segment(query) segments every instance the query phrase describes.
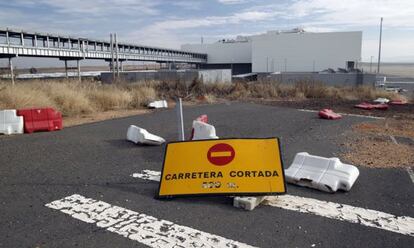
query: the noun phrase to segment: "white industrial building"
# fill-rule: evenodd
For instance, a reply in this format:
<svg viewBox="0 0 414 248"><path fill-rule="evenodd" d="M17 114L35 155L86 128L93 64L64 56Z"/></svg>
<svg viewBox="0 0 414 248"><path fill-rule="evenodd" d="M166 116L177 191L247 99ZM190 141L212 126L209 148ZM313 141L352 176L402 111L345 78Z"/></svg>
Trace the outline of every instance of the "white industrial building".
<svg viewBox="0 0 414 248"><path fill-rule="evenodd" d="M264 72L316 72L331 68L335 69L340 68L354 68L355 64L361 59L362 31L344 32L332 32L320 33L306 32L300 28L288 31L269 31L264 34L244 37L240 36L233 40L221 40L215 43L209 44L188 44L182 45L181 49L189 52L204 53L208 55L207 64L201 66L207 69L214 69L229 68L233 69L233 74L239 74L253 72L261 73Z"/></svg>

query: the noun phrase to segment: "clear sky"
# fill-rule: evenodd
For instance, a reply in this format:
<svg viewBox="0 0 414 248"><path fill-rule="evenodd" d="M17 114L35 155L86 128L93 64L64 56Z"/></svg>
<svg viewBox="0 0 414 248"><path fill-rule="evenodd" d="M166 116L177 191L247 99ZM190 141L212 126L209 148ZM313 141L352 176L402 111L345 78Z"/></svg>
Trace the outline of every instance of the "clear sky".
<svg viewBox="0 0 414 248"><path fill-rule="evenodd" d="M363 34L362 61L369 61L372 55L377 60L380 16L384 17L383 42L383 61L398 62L414 62L414 0L284 0L280 1L272 0L11 0L0 0L0 25L6 27L95 38L109 39L109 33L117 31L119 40L142 44L179 48L181 44L199 42L202 35L205 42L213 42L223 38L230 38L240 35L256 34L270 30L287 29L301 27L308 31L317 32L362 30Z"/></svg>

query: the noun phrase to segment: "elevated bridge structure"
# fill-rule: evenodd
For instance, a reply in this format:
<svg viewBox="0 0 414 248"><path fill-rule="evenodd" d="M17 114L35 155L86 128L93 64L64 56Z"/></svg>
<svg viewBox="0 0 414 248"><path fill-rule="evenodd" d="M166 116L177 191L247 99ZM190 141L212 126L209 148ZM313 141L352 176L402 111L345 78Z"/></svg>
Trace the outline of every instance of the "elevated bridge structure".
<svg viewBox="0 0 414 248"><path fill-rule="evenodd" d="M67 60L73 60L77 61L78 71L80 71L79 61L86 59L104 60L110 62L111 69L113 68L114 54L121 65L123 61L146 61L171 64L174 63L203 64L207 62L207 55L205 54L158 47L140 45L113 41L108 41L63 35L35 32L13 30L8 28L0 28L0 58L8 58L12 72L12 58L17 57L39 57L57 58L64 61L66 70L67 70Z"/></svg>

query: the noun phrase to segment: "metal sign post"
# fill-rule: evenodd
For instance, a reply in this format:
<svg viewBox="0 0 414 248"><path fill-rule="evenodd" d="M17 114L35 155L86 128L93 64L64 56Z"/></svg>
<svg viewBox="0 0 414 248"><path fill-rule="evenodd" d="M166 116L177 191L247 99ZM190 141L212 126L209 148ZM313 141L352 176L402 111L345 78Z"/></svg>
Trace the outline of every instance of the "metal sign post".
<svg viewBox="0 0 414 248"><path fill-rule="evenodd" d="M178 98L176 103L176 107L178 124L178 140L180 141L184 141L184 133L183 116L182 103L182 99L180 98Z"/></svg>

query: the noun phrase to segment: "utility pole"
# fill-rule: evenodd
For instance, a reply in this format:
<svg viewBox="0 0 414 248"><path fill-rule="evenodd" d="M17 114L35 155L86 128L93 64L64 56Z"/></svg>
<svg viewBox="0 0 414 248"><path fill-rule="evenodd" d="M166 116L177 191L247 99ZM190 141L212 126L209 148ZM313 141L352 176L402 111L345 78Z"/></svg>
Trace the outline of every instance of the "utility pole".
<svg viewBox="0 0 414 248"><path fill-rule="evenodd" d="M178 141L184 141L185 137L184 131L183 118L182 100L181 98L178 98L176 102L177 122L178 120Z"/></svg>
<svg viewBox="0 0 414 248"><path fill-rule="evenodd" d="M380 26L380 30L379 45L378 59L377 70L377 74L381 73L380 72L380 68L381 54L382 36L382 29L383 17L381 17Z"/></svg>

